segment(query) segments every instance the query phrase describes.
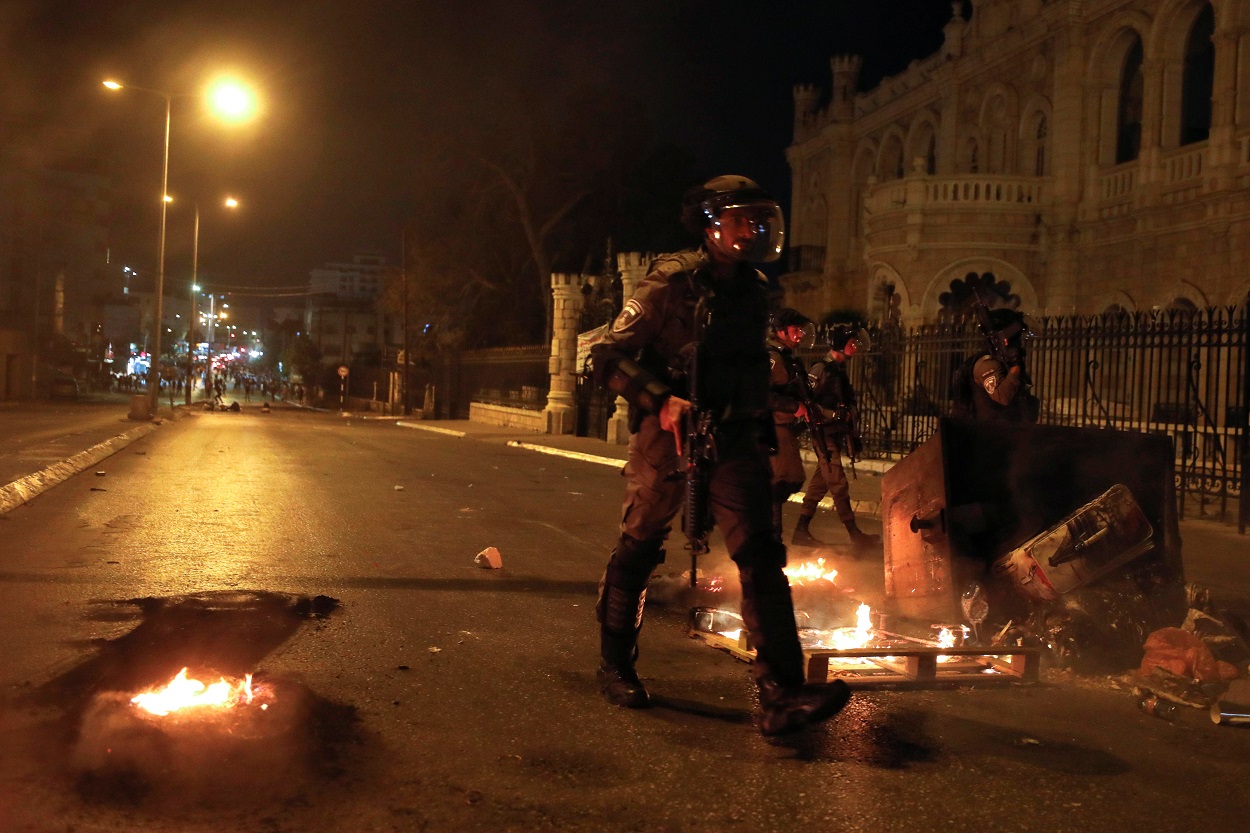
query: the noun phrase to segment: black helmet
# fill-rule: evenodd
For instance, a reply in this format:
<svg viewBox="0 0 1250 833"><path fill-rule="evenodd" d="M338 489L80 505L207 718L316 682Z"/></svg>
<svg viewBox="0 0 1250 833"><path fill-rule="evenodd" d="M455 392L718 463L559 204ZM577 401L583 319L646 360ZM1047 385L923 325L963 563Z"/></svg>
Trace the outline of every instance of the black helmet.
<svg viewBox="0 0 1250 833"><path fill-rule="evenodd" d="M1028 329L1023 313L1012 309L998 308L989 311L989 319L995 335L999 339L1004 342L1018 342L1029 335Z"/></svg>
<svg viewBox="0 0 1250 833"><path fill-rule="evenodd" d="M1024 342L1033 335L1028 328L1023 314L1015 310L1000 308L989 310L989 320L993 330L989 337L998 344L999 357L1011 363L1019 362L1024 359L1025 351Z"/></svg>
<svg viewBox="0 0 1250 833"><path fill-rule="evenodd" d="M740 176L728 175L714 178L687 191L682 204L682 224L694 234L705 235L709 247L732 260L766 263L779 259L784 241L784 219L778 203L754 181Z"/></svg>
<svg viewBox="0 0 1250 833"><path fill-rule="evenodd" d="M809 318L793 308L782 308L772 315L772 326L774 330L780 330L792 326L805 327L813 323Z"/></svg>
<svg viewBox="0 0 1250 833"><path fill-rule="evenodd" d="M861 348L866 350L871 348L871 340L866 330L857 325L849 324L841 324L831 327L828 333L829 346L831 350L840 352L844 351L848 342L855 340Z"/></svg>

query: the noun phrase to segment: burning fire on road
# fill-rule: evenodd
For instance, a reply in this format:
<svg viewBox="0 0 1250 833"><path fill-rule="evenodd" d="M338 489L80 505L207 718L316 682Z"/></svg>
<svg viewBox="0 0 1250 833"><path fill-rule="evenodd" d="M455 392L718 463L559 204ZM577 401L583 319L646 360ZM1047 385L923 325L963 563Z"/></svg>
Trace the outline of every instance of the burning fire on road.
<svg viewBox="0 0 1250 833"><path fill-rule="evenodd" d="M258 694L267 695L271 693L268 688L253 689L252 674L245 675L244 680L231 682L222 677L217 682L210 685L188 677L188 668L184 667L166 686L147 690L132 697L130 701L138 709L153 715L163 717L176 712L189 715L193 710L211 708L226 709L255 704L262 712L270 707L267 701L257 701Z"/></svg>

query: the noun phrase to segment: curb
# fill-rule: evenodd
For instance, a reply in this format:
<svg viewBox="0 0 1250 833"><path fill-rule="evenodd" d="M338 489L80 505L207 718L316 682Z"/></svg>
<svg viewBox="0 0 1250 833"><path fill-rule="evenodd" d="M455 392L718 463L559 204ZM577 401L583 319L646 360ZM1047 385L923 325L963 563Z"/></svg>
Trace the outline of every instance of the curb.
<svg viewBox="0 0 1250 833"><path fill-rule="evenodd" d="M395 424L400 427L421 430L459 438L463 438L467 436L466 432L434 426L423 425L418 422L412 422L400 420Z"/></svg>
<svg viewBox="0 0 1250 833"><path fill-rule="evenodd" d="M78 473L96 464L137 440L157 429L158 423L150 422L138 426L118 436L100 443L61 462L53 464L37 472L27 475L0 488L0 514L4 514L36 497Z"/></svg>
<svg viewBox="0 0 1250 833"><path fill-rule="evenodd" d="M510 447L526 450L619 468L625 464L624 460L555 448L536 443L530 443L519 441L510 441L506 444ZM867 517L880 517L880 502L851 499L851 505L855 514ZM832 511L833 507L832 498L827 496L817 505L821 509ZM799 492L789 497L789 502L801 504L803 500L803 493ZM462 432L455 432L445 429L428 427L424 430L429 430L463 436ZM406 425L401 422L404 427L421 427L416 425ZM888 464L877 470L888 470Z"/></svg>

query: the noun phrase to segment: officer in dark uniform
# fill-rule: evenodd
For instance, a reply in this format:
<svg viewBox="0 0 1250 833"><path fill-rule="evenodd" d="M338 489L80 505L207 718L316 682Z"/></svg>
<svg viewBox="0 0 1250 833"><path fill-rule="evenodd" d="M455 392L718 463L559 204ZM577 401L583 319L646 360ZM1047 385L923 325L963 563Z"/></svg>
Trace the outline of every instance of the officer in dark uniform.
<svg viewBox="0 0 1250 833"><path fill-rule="evenodd" d="M809 376L814 401L821 411L820 421L824 427L832 454L828 465L820 460L803 499L802 507L791 543L802 546L820 546L824 544L810 533L809 526L821 500L828 494L832 495L834 508L847 531L855 552L873 548L880 544L880 536L863 532L858 528L849 493L849 484L842 467L841 455L858 451L851 445L858 443L856 398L845 364L858 350L861 334L857 328L842 325L833 328L829 335L829 350L824 359L812 365Z"/></svg>
<svg viewBox="0 0 1250 833"><path fill-rule="evenodd" d="M987 350L968 360L961 372L968 378L961 378L957 384L955 400L955 415L982 420L1036 423L1040 405L1031 391L1031 381L1025 367L1024 340L1029 334L1022 312L1006 309L994 309L988 313L993 331L987 336L999 346L997 357Z"/></svg>
<svg viewBox="0 0 1250 833"><path fill-rule="evenodd" d="M801 453L799 438L806 418L799 378L807 373L802 361L793 351L797 347L810 342L814 334L811 320L795 309L785 308L773 315L773 333L767 345L770 363L770 383L769 406L772 412L776 437L776 453L771 457L773 508L773 522L778 539L783 540L783 506L790 496L802 489L807 477Z"/></svg>
<svg viewBox="0 0 1250 833"><path fill-rule="evenodd" d="M709 469L708 501L712 515L739 570L742 589L742 616L757 651L754 671L760 694L760 730L771 736L831 717L849 700L849 688L839 682L826 686L807 686L788 580L784 576L785 548L773 534L767 440L771 430L768 403L767 282L750 264L777 260L782 247L783 221L778 204L751 180L738 176L721 176L688 191L683 204L683 223L704 240L701 248L656 259L615 322L606 340L591 350L595 379L630 403L631 439L624 473L627 483L619 536L602 580L596 610L601 636L600 689L612 704L635 708L649 705L648 695L634 668L648 578L665 557L664 544L683 499L682 426L690 407L686 382L692 343L702 334L698 375L700 404L713 414L716 456Z"/></svg>

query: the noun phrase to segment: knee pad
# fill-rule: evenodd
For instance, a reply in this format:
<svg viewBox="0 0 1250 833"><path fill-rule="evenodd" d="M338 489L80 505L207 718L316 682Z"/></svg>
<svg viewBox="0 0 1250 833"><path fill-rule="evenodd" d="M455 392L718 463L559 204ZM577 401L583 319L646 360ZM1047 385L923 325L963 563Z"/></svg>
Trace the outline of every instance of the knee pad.
<svg viewBox="0 0 1250 833"><path fill-rule="evenodd" d="M663 547L663 540L640 541L624 534L613 551L605 572L603 581L612 586L635 590L644 589L653 570L665 560L665 551Z"/></svg>

